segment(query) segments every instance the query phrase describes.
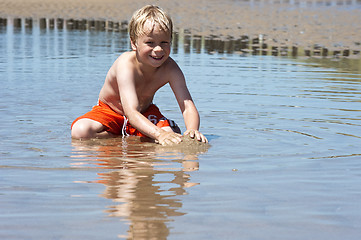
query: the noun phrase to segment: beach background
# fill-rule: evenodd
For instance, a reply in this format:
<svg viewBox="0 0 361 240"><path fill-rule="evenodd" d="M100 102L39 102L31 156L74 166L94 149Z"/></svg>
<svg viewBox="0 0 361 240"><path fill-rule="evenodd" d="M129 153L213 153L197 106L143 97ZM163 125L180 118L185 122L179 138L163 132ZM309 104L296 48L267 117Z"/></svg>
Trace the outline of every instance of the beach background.
<svg viewBox="0 0 361 240"><path fill-rule="evenodd" d="M133 137L80 141L70 139L70 125L74 119L90 110L95 105L109 67L119 55L131 49L128 33L124 29L133 11L149 2L144 1L86 0L0 0L0 239L13 240L86 239L93 240L134 239L279 240L359 240L361 233L361 167L361 60L359 53L360 1L229 1L151 1L170 12L176 25L170 56L179 64L187 80L187 84L201 116L201 132L209 138L210 145L165 147ZM166 85L157 92L154 101L165 116L177 122L184 133L185 128L183 118L171 89ZM293 50L296 46L299 55L281 54L285 46ZM262 48L267 43L272 52L278 46L278 55ZM306 50L313 52L307 57Z"/></svg>
<svg viewBox="0 0 361 240"><path fill-rule="evenodd" d="M173 18L176 31L188 30L191 34L208 37L212 36L224 39L239 39L243 36L248 36L250 40L257 38L270 46L294 46L309 50L316 48L325 48L329 51L351 51L351 56L358 55L361 49L361 2L354 0L310 0L306 1L290 0L285 1L279 0L249 0L245 1L227 0L222 1L214 0L208 0L194 1L190 0L178 1L157 0L153 1L100 0L0 0L0 17L7 18L21 18L74 19L101 20L125 23L129 20L134 11L147 4L155 4L166 10Z"/></svg>

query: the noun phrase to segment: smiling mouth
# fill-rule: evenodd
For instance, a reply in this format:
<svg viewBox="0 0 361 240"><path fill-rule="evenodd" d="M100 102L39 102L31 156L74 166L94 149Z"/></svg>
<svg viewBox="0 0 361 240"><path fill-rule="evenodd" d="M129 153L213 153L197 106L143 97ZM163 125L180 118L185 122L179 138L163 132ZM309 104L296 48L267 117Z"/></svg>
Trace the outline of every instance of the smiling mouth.
<svg viewBox="0 0 361 240"><path fill-rule="evenodd" d="M149 56L155 60L159 60L163 59L163 56L158 56L160 57L156 56Z"/></svg>

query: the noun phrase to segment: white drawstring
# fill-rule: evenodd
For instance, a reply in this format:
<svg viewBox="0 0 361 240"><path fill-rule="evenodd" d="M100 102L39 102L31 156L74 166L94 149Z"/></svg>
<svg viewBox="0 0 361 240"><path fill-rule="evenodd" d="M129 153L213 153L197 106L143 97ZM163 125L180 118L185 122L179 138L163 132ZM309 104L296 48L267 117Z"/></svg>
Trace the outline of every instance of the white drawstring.
<svg viewBox="0 0 361 240"><path fill-rule="evenodd" d="M126 132L127 122L128 124L128 120L124 115L124 120L122 130L122 137L128 136L128 133Z"/></svg>

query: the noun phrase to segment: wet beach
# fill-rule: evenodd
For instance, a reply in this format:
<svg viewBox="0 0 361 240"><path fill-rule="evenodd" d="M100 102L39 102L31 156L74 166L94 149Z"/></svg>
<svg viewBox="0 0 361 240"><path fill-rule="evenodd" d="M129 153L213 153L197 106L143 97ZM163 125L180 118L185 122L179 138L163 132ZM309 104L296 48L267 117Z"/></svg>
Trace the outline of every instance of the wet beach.
<svg viewBox="0 0 361 240"><path fill-rule="evenodd" d="M288 1L278 0L269 1L259 0L237 1L230 0L224 1L211 0L207 1L185 1L179 2L173 1L159 0L153 2L168 11L173 18L176 31L186 31L192 35L201 36L208 38L225 40L229 39L247 41L255 47L271 52L278 51L283 48L290 52L300 51L303 55L360 57L361 47L361 2L356 0L323 0L301 1L296 0ZM144 1L106 0L102 1L90 0L32 0L28 1L20 0L0 0L0 17L4 20L12 21L16 18L34 20L46 19L54 21L60 20L59 24L68 21L71 26L75 20L80 25L88 24L88 27L95 27L95 23L85 23L89 21L98 21L99 28L122 29L127 26L127 22L135 10L150 2Z"/></svg>
<svg viewBox="0 0 361 240"><path fill-rule="evenodd" d="M243 32L238 36L229 29L219 31L206 25L198 34L193 21L175 10L171 13L178 27L173 39L171 55L183 70L191 93L201 115L201 129L210 141L210 146L185 144L175 147L165 147L133 137L77 141L70 138L70 125L73 120L96 104L98 95L109 67L122 52L130 50L129 37L122 24L142 2L125 2L119 10L125 17L108 6L116 1L80 1L37 1L0 1L0 97L0 239L14 240L31 239L215 239L282 239L358 240L360 235L361 213L359 202L361 195L361 60L352 50L348 56L344 56L345 48L330 49L326 57L321 54L325 50L298 46L296 55L292 54L292 46L262 49L253 41L251 31ZM176 121L184 132L185 128L177 103L169 86L164 86L156 95L154 101L165 116ZM290 1L291 6L303 8L314 6L336 8L352 16L354 11L359 11L359 1L327 1L309 1L305 3ZM188 13L198 11L199 16L223 4L211 1L189 2L190 9L183 5L178 7ZM230 1L228 6L249 5L265 4L265 1ZM223 21L210 18L214 26L230 19L225 17ZM166 8L171 8L171 2L155 1ZM273 1L281 9L285 1ZM81 6L79 2L87 2L87 6Z"/></svg>

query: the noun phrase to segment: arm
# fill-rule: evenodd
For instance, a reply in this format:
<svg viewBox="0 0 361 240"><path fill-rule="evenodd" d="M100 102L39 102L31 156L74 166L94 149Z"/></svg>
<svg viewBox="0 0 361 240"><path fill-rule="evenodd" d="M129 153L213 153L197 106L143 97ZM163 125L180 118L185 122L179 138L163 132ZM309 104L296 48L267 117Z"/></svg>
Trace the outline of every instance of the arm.
<svg viewBox="0 0 361 240"><path fill-rule="evenodd" d="M157 140L160 144L165 145L174 143L178 143L182 140L178 134L167 132L156 126L140 113L138 108L139 104L138 97L136 91L135 80L133 73L129 71L122 69L122 71L118 71L117 78L120 99L123 109L124 113L128 119L131 125L144 134L153 139Z"/></svg>
<svg viewBox="0 0 361 240"><path fill-rule="evenodd" d="M177 100L179 106L182 112L185 123L186 129L185 135L188 135L192 138L196 137L198 141L208 142L207 138L201 133L199 131L200 123L200 119L198 111L193 101L186 84L184 76L179 67L175 64L174 76L172 76L170 81L170 85L174 93Z"/></svg>

